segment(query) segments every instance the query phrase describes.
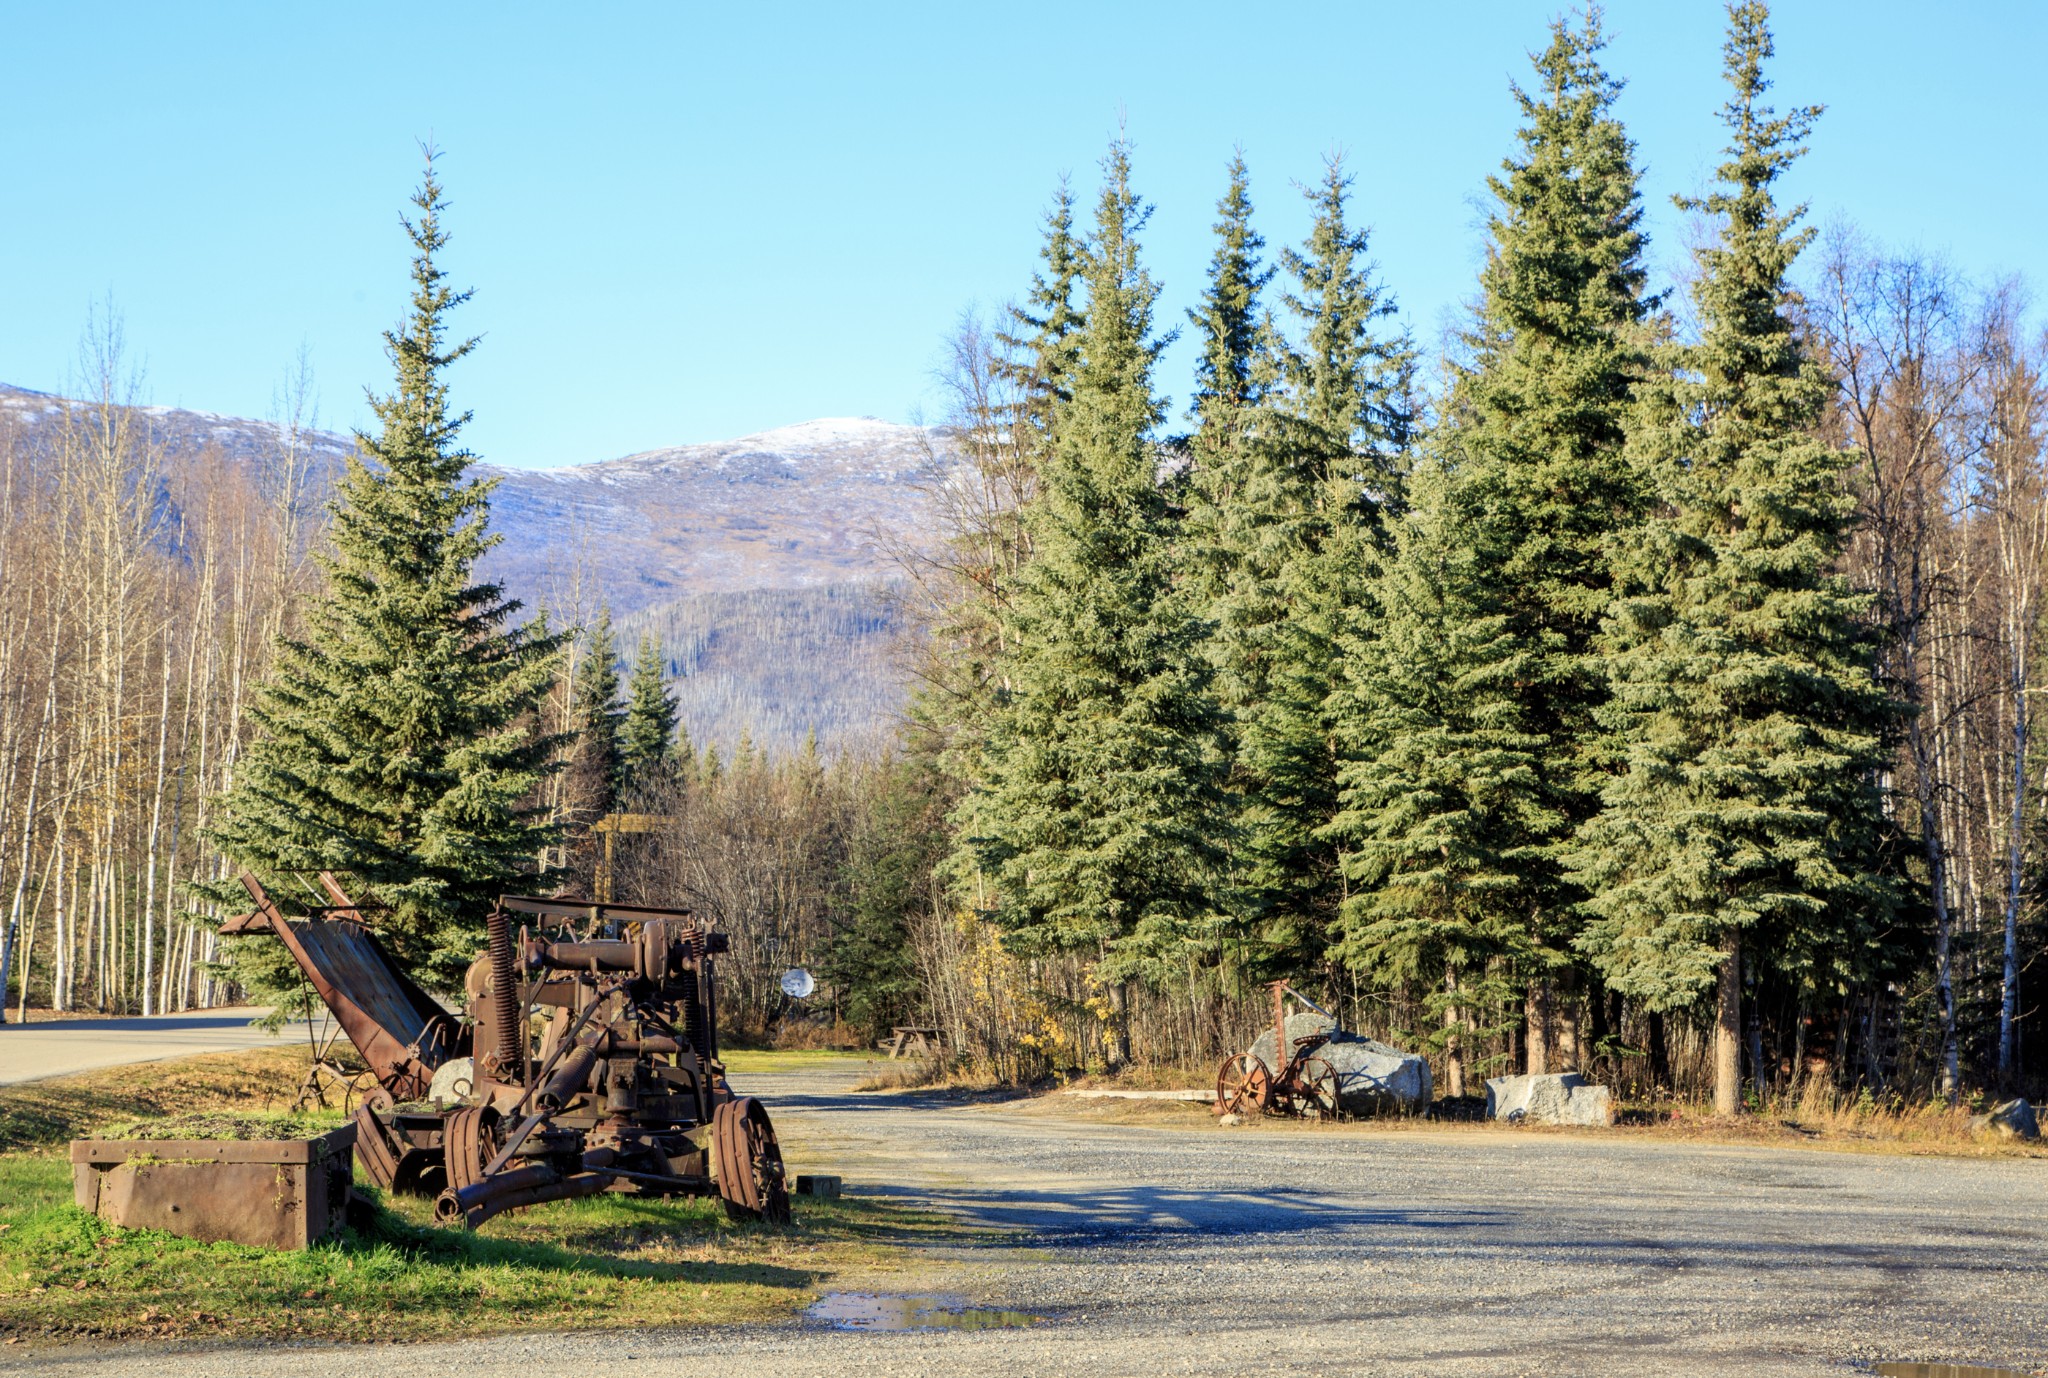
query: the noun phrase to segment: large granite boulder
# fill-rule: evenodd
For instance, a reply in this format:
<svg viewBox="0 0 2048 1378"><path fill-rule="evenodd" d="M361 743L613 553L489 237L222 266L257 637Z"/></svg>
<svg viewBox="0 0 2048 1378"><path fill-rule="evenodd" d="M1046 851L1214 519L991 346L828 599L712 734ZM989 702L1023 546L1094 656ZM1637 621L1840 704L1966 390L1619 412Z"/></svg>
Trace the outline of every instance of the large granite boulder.
<svg viewBox="0 0 2048 1378"><path fill-rule="evenodd" d="M1972 1117L1970 1127L1979 1133L2006 1139L2032 1141L2040 1138L2038 1119L2032 1106L2026 1099L2015 1099L1994 1105L1988 1113Z"/></svg>
<svg viewBox="0 0 2048 1378"><path fill-rule="evenodd" d="M1609 1126L1615 1121L1612 1097L1608 1087L1590 1084L1577 1073L1496 1077L1487 1081L1487 1117L1514 1123L1536 1123Z"/></svg>
<svg viewBox="0 0 2048 1378"><path fill-rule="evenodd" d="M1351 1032L1338 1030L1333 1021L1312 1011L1290 1015L1286 1021L1286 1057L1291 1058L1297 1038L1328 1032L1332 1037L1315 1054L1329 1063L1337 1075L1340 1113L1353 1116L1425 1113L1432 1101L1432 1081L1427 1059ZM1270 1026L1247 1051L1270 1069L1284 1065L1285 1057L1275 1062L1275 1037Z"/></svg>

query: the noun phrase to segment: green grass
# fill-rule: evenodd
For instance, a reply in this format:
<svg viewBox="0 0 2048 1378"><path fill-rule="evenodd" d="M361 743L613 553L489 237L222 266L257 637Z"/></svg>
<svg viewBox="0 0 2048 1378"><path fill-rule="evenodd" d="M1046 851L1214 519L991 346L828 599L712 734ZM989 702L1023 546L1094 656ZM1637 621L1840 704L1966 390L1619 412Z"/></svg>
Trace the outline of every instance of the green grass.
<svg viewBox="0 0 2048 1378"><path fill-rule="evenodd" d="M65 1140L177 1114L204 1114L231 1128L259 1126L285 1109L306 1063L305 1049L266 1049L115 1069L0 1089L0 1162L0 1338L33 1342L88 1338L285 1337L336 1340L404 1339L517 1330L713 1324L783 1317L847 1277L868 1279L912 1267L914 1244L959 1238L959 1227L948 1220L861 1198L796 1202L797 1224L788 1229L730 1222L716 1200L647 1199L616 1195L555 1203L498 1217L473 1234L434 1226L427 1201L381 1197L367 1226L312 1250L289 1252L192 1241L161 1232L117 1229L73 1206ZM790 1070L820 1064L820 1053L742 1054L749 1071Z"/></svg>
<svg viewBox="0 0 2048 1378"><path fill-rule="evenodd" d="M475 1234L426 1225L426 1202L381 1202L372 1225L314 1249L282 1252L228 1244L204 1244L156 1231L117 1229L69 1204L69 1162L52 1154L0 1156L0 1335L30 1339L178 1337L184 1335L317 1338L333 1340L402 1339L515 1330L727 1323L787 1316L838 1274L888 1272L904 1264L903 1245L948 1234L947 1222L863 1200L799 1201L799 1224L786 1229L730 1223L716 1201L639 1199L615 1196L554 1204L499 1218Z"/></svg>

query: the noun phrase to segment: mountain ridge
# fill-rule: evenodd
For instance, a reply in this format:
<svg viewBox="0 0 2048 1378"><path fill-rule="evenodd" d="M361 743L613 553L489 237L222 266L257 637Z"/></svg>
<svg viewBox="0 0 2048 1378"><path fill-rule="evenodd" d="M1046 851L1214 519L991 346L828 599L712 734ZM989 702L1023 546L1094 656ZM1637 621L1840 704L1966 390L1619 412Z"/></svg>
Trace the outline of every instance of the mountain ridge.
<svg viewBox="0 0 2048 1378"><path fill-rule="evenodd" d="M733 743L744 729L763 744L795 745L812 728L851 740L886 726L903 702L908 682L894 653L904 622L888 587L898 578L897 550L931 538L937 526L935 491L955 469L950 432L858 416L802 421L727 440L661 447L615 458L528 469L477 461L472 472L494 479L490 530L504 539L481 560L478 571L529 606L573 622L586 621L607 605L628 635L647 632L663 639L686 723L695 741ZM186 408L136 406L166 454L187 463L273 464L286 439L279 424ZM33 432L58 417L67 399L0 383L0 412ZM299 437L324 486L356 446L352 436L307 430Z"/></svg>

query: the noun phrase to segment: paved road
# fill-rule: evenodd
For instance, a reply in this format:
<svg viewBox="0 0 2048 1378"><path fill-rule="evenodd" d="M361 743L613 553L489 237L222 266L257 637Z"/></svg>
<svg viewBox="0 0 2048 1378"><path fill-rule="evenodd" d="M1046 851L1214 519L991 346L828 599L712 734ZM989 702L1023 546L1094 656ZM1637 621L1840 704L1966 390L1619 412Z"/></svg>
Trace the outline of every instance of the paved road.
<svg viewBox="0 0 2048 1378"><path fill-rule="evenodd" d="M835 1378L904 1374L1082 1375L1289 1374L1763 1376L1852 1375L1880 1359L2048 1365L2048 1160L1910 1158L1476 1131L1362 1133L1314 1128L1152 1128L1069 1122L1041 1114L854 1094L810 1074L734 1078L771 1101L795 1166L834 1164L856 1189L942 1206L1024 1238L933 1252L935 1286L1051 1318L1033 1330L898 1334L835 1333L797 1322L753 1329L525 1337L362 1351L320 1348L41 1353L25 1367L0 1357L0 1373L79 1378L146 1372L184 1378L324 1378L614 1374L639 1373Z"/></svg>
<svg viewBox="0 0 2048 1378"><path fill-rule="evenodd" d="M127 1064L153 1061L199 1053L272 1045L281 1037L304 1039L304 1024L290 1025L279 1035L250 1027L250 1021L266 1012L262 1008L234 1007L144 1018L67 1020L0 1026L0 1085Z"/></svg>

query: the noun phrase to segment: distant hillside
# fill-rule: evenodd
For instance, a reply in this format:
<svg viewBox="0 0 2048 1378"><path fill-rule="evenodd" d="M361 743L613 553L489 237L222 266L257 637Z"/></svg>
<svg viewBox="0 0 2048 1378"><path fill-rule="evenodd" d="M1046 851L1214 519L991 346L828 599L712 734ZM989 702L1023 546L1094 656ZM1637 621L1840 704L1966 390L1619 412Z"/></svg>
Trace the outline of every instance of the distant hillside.
<svg viewBox="0 0 2048 1378"><path fill-rule="evenodd" d="M905 707L906 687L901 665L903 618L889 587L882 585L836 584L794 589L764 589L687 595L626 616L619 626L621 648L629 654L644 633L658 638L664 649L684 720L698 746L715 741L727 755L744 732L763 745L793 749L812 731L825 745L856 744L893 729Z"/></svg>
<svg viewBox="0 0 2048 1378"><path fill-rule="evenodd" d="M897 571L889 550L933 536L931 488L944 480L952 462L947 433L865 419L827 419L794 425L730 441L668 448L611 460L535 470L478 466L500 482L492 497L492 527L504 540L482 567L528 604L575 617L610 603L628 654L643 631L659 636L667 650L686 724L695 740L731 744L744 728L765 744L795 745L813 728L827 745L889 729L902 705L906 686L893 652L902 626L885 588ZM282 442L272 423L174 408L140 408L163 451L177 460L269 467ZM0 409L34 434L54 423L64 403L54 396L0 385ZM304 438L324 479L332 476L353 447L352 437L317 432Z"/></svg>
<svg viewBox="0 0 2048 1378"><path fill-rule="evenodd" d="M617 613L635 612L683 595L751 589L809 587L888 578L895 570L885 547L929 530L932 510L927 487L942 478L949 458L945 434L866 419L833 419L808 422L730 441L657 450L609 461L538 470L485 468L502 481L493 496L493 523L507 539L489 558L488 569L520 590L556 588L579 574L597 577Z"/></svg>
<svg viewBox="0 0 2048 1378"><path fill-rule="evenodd" d="M282 430L272 422L169 407L149 406L135 409L146 420L151 434L168 457L180 460L195 459L210 453L225 461L267 470L282 448ZM58 424L65 399L0 383L0 412L34 434ZM354 438L329 432L309 431L302 434L302 445L314 460L314 467L331 476L354 447Z"/></svg>

